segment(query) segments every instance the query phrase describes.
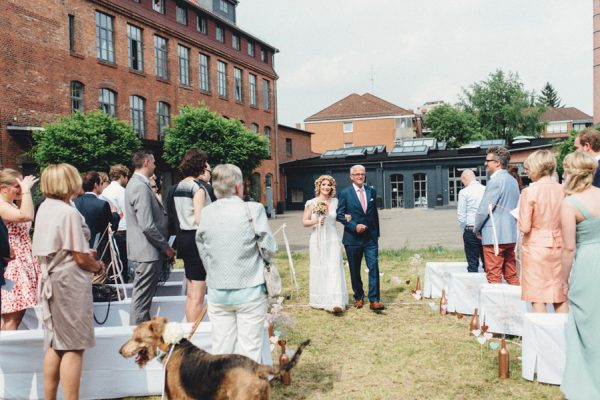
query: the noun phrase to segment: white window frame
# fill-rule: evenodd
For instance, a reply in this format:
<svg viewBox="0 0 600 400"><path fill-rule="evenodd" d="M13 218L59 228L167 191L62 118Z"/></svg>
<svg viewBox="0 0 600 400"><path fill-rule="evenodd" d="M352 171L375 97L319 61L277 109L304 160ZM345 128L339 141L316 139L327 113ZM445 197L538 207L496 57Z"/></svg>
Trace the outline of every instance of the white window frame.
<svg viewBox="0 0 600 400"><path fill-rule="evenodd" d="M343 122L343 132L346 133L352 133L353 131L353 122L351 121L349 122ZM349 128L348 130L348 126L349 124Z"/></svg>

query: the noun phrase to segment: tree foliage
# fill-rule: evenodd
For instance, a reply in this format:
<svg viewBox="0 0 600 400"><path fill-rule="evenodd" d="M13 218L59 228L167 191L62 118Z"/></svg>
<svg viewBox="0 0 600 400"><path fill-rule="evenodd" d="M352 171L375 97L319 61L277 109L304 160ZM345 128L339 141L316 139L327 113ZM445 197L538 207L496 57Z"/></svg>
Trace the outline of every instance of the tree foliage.
<svg viewBox="0 0 600 400"><path fill-rule="evenodd" d="M229 120L211 111L204 105L196 106L185 106L180 109L180 114L173 118L174 123L172 128L167 129L165 140L163 158L173 167L177 167L187 150L194 148L199 148L207 152L211 164L231 163L237 165L244 174L248 174L260 165L261 161L269 157L269 142L267 138L260 136L256 133L249 130L238 120Z"/></svg>
<svg viewBox="0 0 600 400"><path fill-rule="evenodd" d="M85 114L77 112L62 118L57 122L45 125L43 131L34 131L33 136L35 143L31 152L32 156L42 168L49 164L60 163L68 163L73 165L81 171L98 170L107 171L111 165L119 163L127 164L130 160L132 153L141 147L141 142L128 123L116 119L99 110L95 110Z"/></svg>
<svg viewBox="0 0 600 400"><path fill-rule="evenodd" d="M578 134L574 129L570 133L569 138L565 140L560 142L556 147L557 167L557 171L561 176L563 172L563 166L562 166L565 156L575 151L575 147L574 145L575 139ZM595 129L600 131L600 126L596 126Z"/></svg>
<svg viewBox="0 0 600 400"><path fill-rule="evenodd" d="M561 100L558 96L557 92L551 84L548 81L541 91L541 93L538 97L538 105L545 107L552 107L554 108L561 107Z"/></svg>
<svg viewBox="0 0 600 400"><path fill-rule="evenodd" d="M540 107L529 108L529 94L525 89L519 78L518 74L510 72L506 74L502 70L498 70L489 75L488 79L483 81L474 83L469 89L463 89L463 95L461 103L465 111L472 113L478 120L482 132L486 138L500 138L509 141L515 136L522 135L539 136L543 126L538 119L544 110Z"/></svg>
<svg viewBox="0 0 600 400"><path fill-rule="evenodd" d="M424 123L431 131L430 136L447 142L449 148L457 148L473 140L482 139L477 118L472 114L461 110L457 107L446 104L443 104L432 109L425 115Z"/></svg>

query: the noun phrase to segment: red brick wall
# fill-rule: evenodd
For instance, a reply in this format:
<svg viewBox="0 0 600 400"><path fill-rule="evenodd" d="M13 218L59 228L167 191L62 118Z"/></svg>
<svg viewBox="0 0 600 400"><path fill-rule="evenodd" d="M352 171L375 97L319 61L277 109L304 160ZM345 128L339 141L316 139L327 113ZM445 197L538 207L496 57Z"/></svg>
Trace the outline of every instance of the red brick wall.
<svg viewBox="0 0 600 400"><path fill-rule="evenodd" d="M211 109L225 116L242 120L248 127L254 122L262 133L267 125L275 132L276 119L275 112L276 75L271 64L272 47L266 64L260 60L261 42L256 43L255 58L248 57L246 49L247 39L240 30L241 51L231 48L232 30L237 29L225 24L226 40L224 45L215 40L215 21L208 17L208 35L196 32L196 14L190 5L188 12L188 26L183 26L175 21L175 1L166 0L166 14L162 15L151 10L151 0L143 0L139 3L129 0L43 0L25 3L18 0L6 0L0 10L0 31L4 48L0 54L0 131L1 135L0 160L3 166L17 167L16 157L31 145L23 140L16 140L7 133L6 125L29 126L41 126L71 112L70 97L70 82L76 80L84 83L84 110L90 110L98 108L98 89L104 87L117 91L117 118L129 121L129 97L134 94L146 99L146 139L157 140L157 124L156 105L159 100L170 104L172 114L177 113L179 105L203 102ZM114 16L115 65L110 65L96 59L96 10ZM144 59L144 73L130 72L128 67L127 22L143 29ZM168 39L169 70L170 80L165 82L155 77L154 33ZM179 86L177 51L178 43L191 49L190 67L191 87ZM211 95L201 93L199 89L199 51L210 56ZM227 63L228 87L228 100L217 97L217 59ZM233 91L233 66L243 70L244 103L235 103ZM258 108L249 107L248 73L257 75ZM271 111L263 110L262 85L263 77L271 82ZM75 16L76 37L74 54L69 52L68 13ZM265 161L257 171L263 176L268 173L275 175L276 163L274 159Z"/></svg>
<svg viewBox="0 0 600 400"><path fill-rule="evenodd" d="M311 141L313 134L309 132L285 126L286 125L278 125L278 141L279 157L280 163L319 156L319 153L313 153L311 150ZM280 173L279 198L284 201L285 198L285 176ZM292 139L292 156L287 156L286 147L286 139Z"/></svg>

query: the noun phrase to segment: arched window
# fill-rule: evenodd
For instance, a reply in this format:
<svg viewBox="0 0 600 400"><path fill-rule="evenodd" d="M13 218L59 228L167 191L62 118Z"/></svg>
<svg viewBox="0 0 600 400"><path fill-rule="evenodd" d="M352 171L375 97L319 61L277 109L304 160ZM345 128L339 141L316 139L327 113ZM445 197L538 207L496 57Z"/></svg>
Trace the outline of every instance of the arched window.
<svg viewBox="0 0 600 400"><path fill-rule="evenodd" d="M132 127L135 133L142 138L145 138L146 129L145 120L145 99L139 96L130 96L130 118Z"/></svg>
<svg viewBox="0 0 600 400"><path fill-rule="evenodd" d="M404 195L403 191L404 187L403 185L404 183L403 174L394 174L390 176L391 194L391 208L400 208L404 207Z"/></svg>
<svg viewBox="0 0 600 400"><path fill-rule="evenodd" d="M70 86L71 107L73 112L76 111L84 112L84 86L81 82L77 81L71 81Z"/></svg>
<svg viewBox="0 0 600 400"><path fill-rule="evenodd" d="M427 175L424 173L417 173L413 175L414 199L414 207L428 207L427 196Z"/></svg>
<svg viewBox="0 0 600 400"><path fill-rule="evenodd" d="M99 88L99 109L111 116L116 117L116 92L110 89L104 88Z"/></svg>
<svg viewBox="0 0 600 400"><path fill-rule="evenodd" d="M252 130L254 132L258 133L259 129L259 128L258 124L254 123L253 122L250 126L250 130Z"/></svg>
<svg viewBox="0 0 600 400"><path fill-rule="evenodd" d="M157 105L158 130L158 139L160 140L164 139L165 134L165 130L170 127L170 105L165 102L158 102Z"/></svg>

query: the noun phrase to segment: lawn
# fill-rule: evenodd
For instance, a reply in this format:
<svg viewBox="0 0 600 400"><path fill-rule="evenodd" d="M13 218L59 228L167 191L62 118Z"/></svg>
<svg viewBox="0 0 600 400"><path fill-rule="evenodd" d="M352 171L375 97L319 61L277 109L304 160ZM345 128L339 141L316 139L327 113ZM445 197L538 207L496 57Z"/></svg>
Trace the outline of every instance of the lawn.
<svg viewBox="0 0 600 400"><path fill-rule="evenodd" d="M365 308L358 310L352 308L340 316L308 308L308 253L293 253L300 290L298 296L292 291L286 253L280 253L277 258L288 298L284 302L284 310L292 319L294 325L279 327L291 347L308 338L313 342L304 352L297 367L292 371L292 384L286 387L275 381L272 390L272 399L298 400L303 399L335 400L350 399L563 399L559 387L523 380L521 376L519 337L509 342L511 379L504 380L497 377L497 350L492 350L488 344L482 346L468 334L469 316L459 319L454 315L441 316L432 306L437 306L439 300L415 300L411 295L416 276L408 258L417 253L423 257L422 271L426 261L463 259L462 252L435 247L417 250L405 249L380 251L380 262L382 301L388 309L379 315ZM273 359L277 362L279 352L275 351Z"/></svg>

